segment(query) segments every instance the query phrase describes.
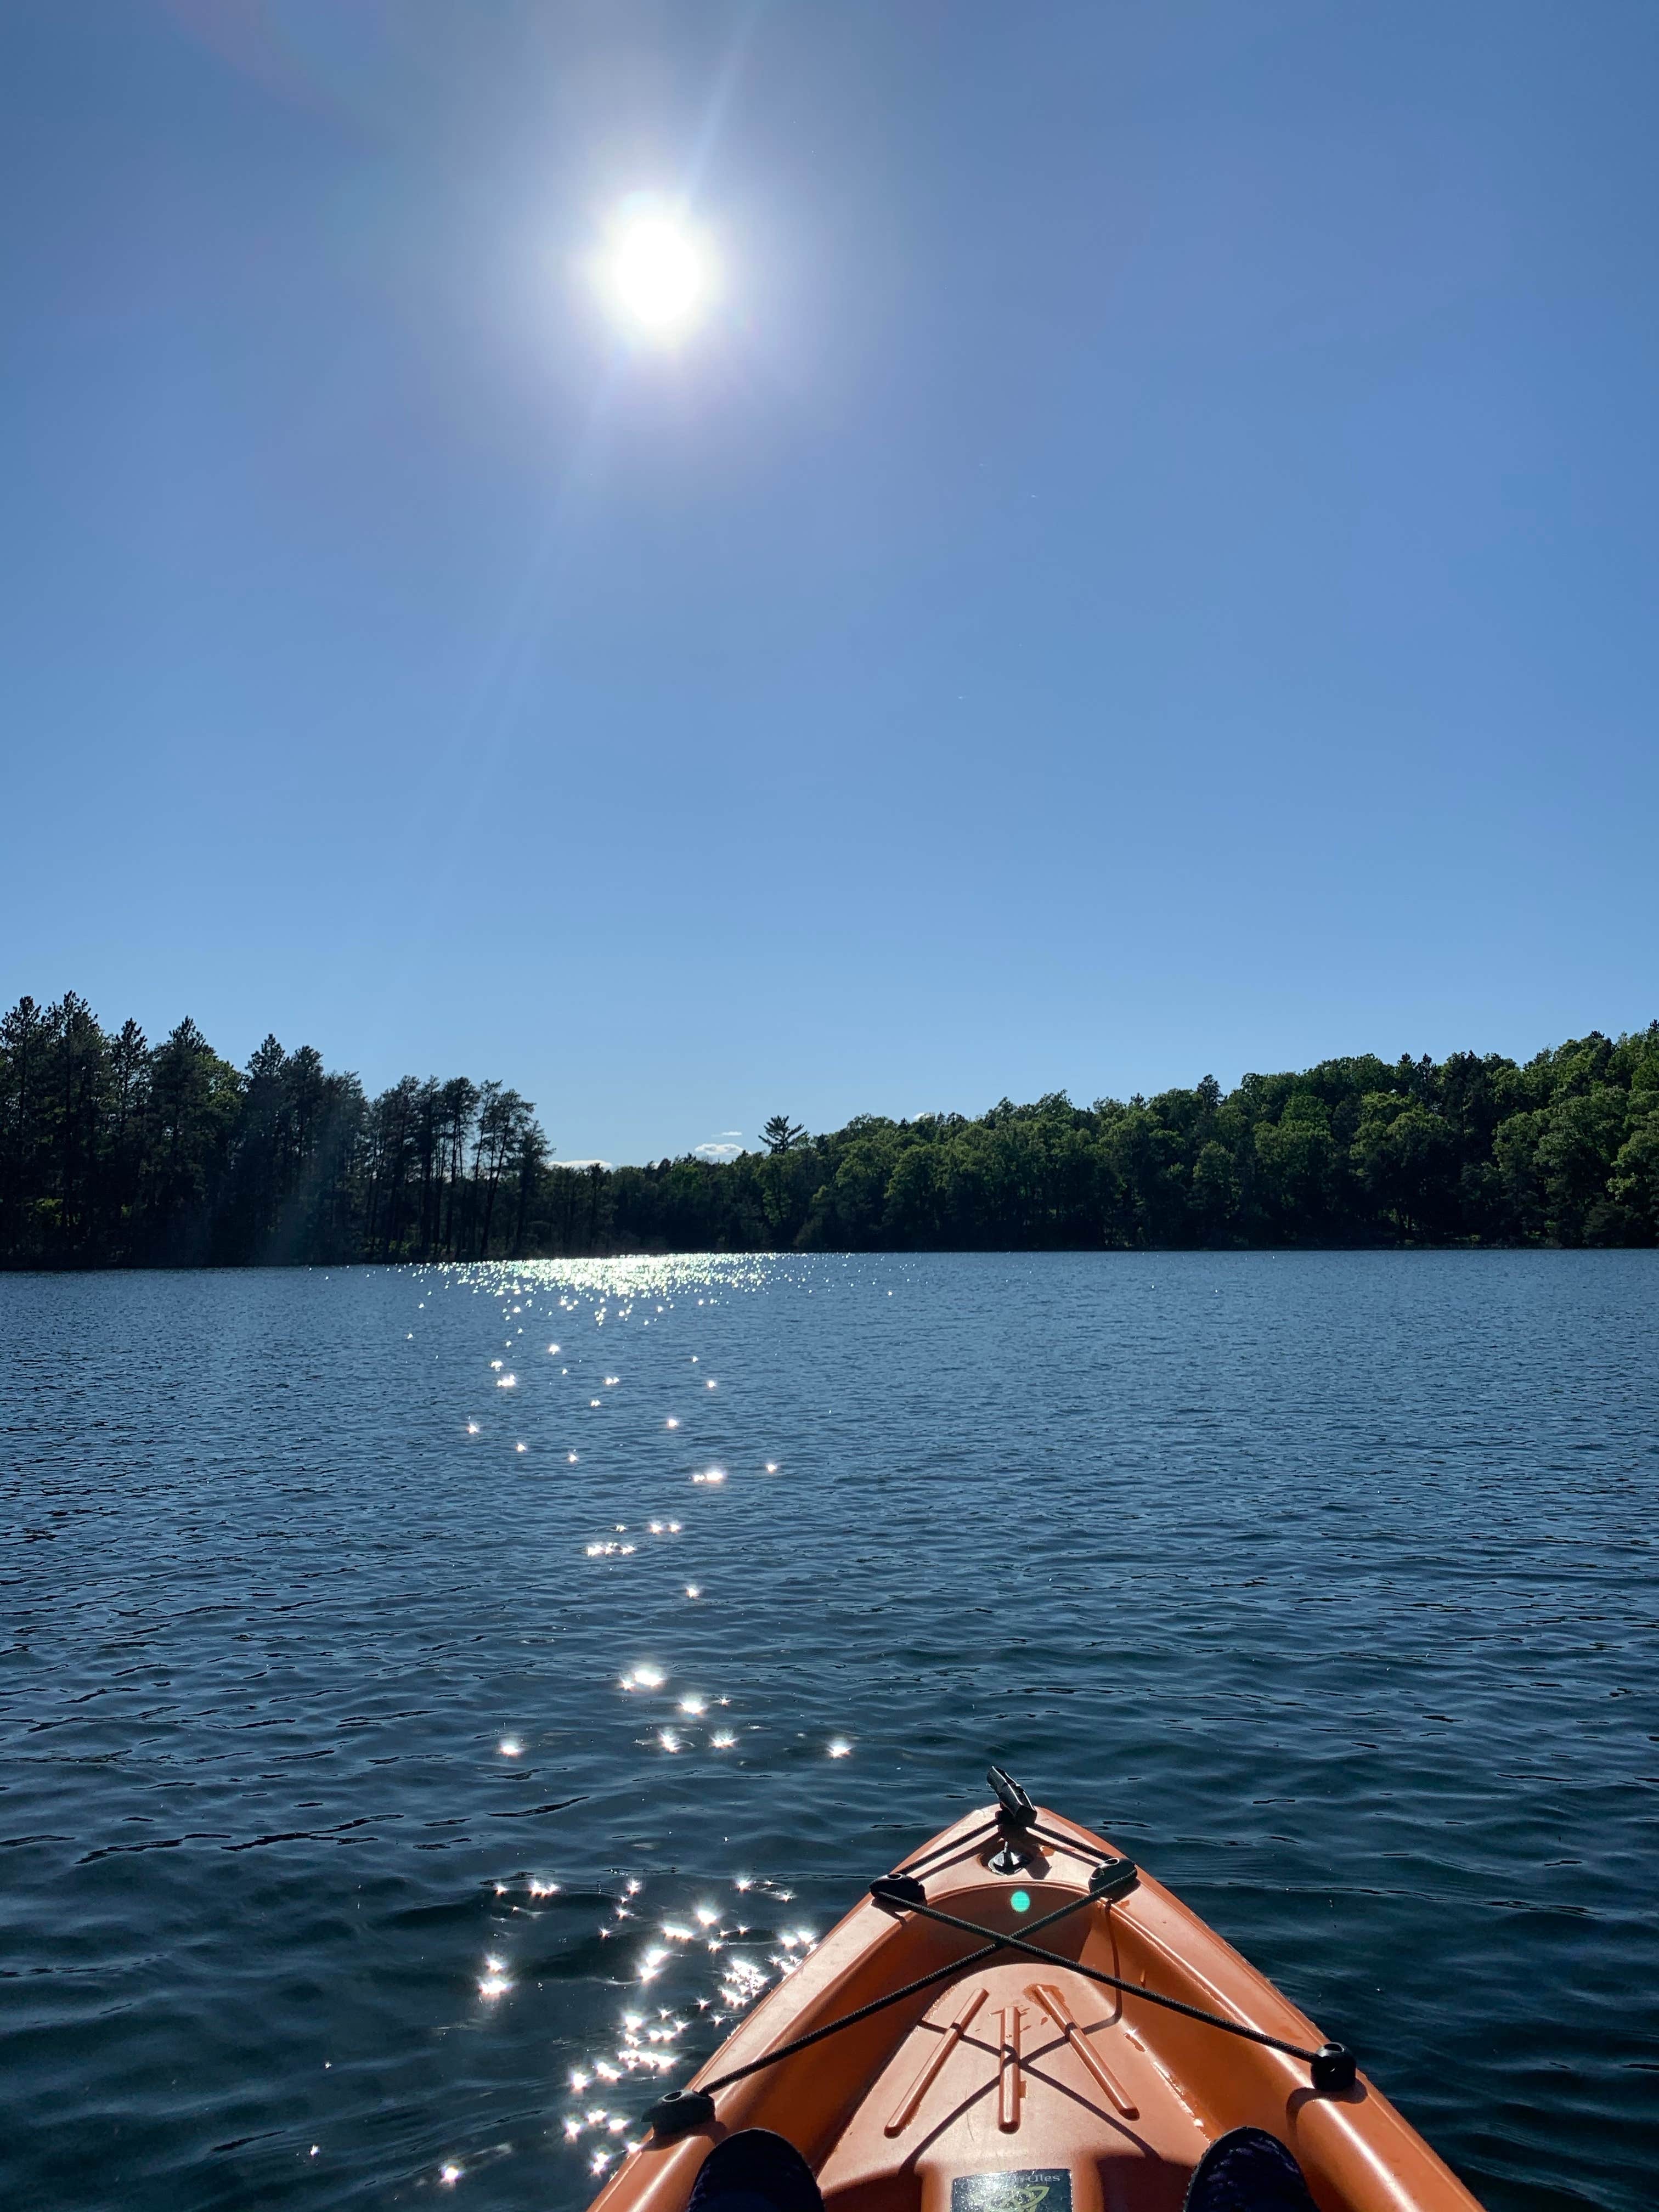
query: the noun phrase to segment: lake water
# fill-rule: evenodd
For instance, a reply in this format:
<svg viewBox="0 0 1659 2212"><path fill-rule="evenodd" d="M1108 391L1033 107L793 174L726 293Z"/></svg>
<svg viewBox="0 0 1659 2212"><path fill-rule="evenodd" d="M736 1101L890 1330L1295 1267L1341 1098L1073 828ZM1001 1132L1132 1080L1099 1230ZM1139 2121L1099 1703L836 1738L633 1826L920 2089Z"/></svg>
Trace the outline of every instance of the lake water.
<svg viewBox="0 0 1659 2212"><path fill-rule="evenodd" d="M908 1848L984 1796L987 1757L1131 1850L1340 2038L1491 2207L1651 2207L1659 2154L1659 1254L736 1258L425 1270L0 1278L0 1474L5 1494L0 2186L6 2204L167 2209L422 2203L580 2208L653 2096L713 2045L740 2006Z"/></svg>

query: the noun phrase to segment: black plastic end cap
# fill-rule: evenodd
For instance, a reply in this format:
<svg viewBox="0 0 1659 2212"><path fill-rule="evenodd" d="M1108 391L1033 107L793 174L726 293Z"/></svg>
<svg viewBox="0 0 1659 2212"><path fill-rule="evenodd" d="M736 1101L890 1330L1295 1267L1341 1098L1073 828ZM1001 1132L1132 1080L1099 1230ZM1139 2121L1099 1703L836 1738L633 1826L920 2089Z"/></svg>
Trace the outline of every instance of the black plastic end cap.
<svg viewBox="0 0 1659 2212"><path fill-rule="evenodd" d="M703 2092L691 2089L668 2092L645 2112L644 2120L651 2127L655 2142L660 2146L714 2122L715 2112L713 2098Z"/></svg>
<svg viewBox="0 0 1659 2212"><path fill-rule="evenodd" d="M1137 1866L1125 1856L1097 1865L1091 1875L1089 1884L1089 1894L1095 1899L1109 1901L1123 1895L1136 1886L1139 1878Z"/></svg>
<svg viewBox="0 0 1659 2212"><path fill-rule="evenodd" d="M1315 2054L1310 2063L1312 2087L1320 2094L1337 2094L1352 2087L1357 2078L1357 2062L1353 2053L1340 2043L1331 2042L1324 2045Z"/></svg>
<svg viewBox="0 0 1659 2212"><path fill-rule="evenodd" d="M879 1878L871 1885L870 1894L876 1903L890 1911L900 1912L927 1903L926 1891L921 1881L915 1877L902 1875L892 1875Z"/></svg>
<svg viewBox="0 0 1659 2212"><path fill-rule="evenodd" d="M1001 1767L994 1764L988 1769L987 1778L997 1798L999 1805L998 1820L1004 1831L1024 1829L1033 1825L1037 1818L1036 1808L1024 1788Z"/></svg>

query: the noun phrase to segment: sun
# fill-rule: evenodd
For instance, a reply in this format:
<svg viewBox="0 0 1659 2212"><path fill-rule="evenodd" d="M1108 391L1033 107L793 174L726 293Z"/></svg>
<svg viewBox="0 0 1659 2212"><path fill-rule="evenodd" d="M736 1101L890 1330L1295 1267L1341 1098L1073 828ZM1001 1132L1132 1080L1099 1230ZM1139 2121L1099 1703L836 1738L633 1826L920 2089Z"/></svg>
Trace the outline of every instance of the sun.
<svg viewBox="0 0 1659 2212"><path fill-rule="evenodd" d="M594 268L600 292L616 320L636 337L658 343L672 343L688 335L704 315L715 291L717 268L708 240L678 214L662 206L634 204L623 209L609 227Z"/></svg>

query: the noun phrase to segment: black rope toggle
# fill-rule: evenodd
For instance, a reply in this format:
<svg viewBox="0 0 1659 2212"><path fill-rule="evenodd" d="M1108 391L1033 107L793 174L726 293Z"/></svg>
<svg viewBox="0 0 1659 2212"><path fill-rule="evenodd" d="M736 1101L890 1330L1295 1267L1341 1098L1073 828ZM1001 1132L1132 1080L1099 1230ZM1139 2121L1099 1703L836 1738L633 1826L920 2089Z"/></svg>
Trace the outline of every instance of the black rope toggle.
<svg viewBox="0 0 1659 2212"><path fill-rule="evenodd" d="M695 2089L669 2091L648 2109L643 2117L644 2123L651 2127L657 2143L665 2144L698 2129L713 2124L716 2113L712 2094Z"/></svg>
<svg viewBox="0 0 1659 2212"><path fill-rule="evenodd" d="M1091 1870L1088 1887L1091 1897L1097 1900L1111 1901L1127 1893L1138 1883L1139 1871L1135 1864L1125 1856L1113 1861L1103 1861Z"/></svg>
<svg viewBox="0 0 1659 2212"><path fill-rule="evenodd" d="M912 1875L899 1874L880 1877L870 1885L870 1894L876 1903L895 1915L926 1904L926 1892L921 1881Z"/></svg>

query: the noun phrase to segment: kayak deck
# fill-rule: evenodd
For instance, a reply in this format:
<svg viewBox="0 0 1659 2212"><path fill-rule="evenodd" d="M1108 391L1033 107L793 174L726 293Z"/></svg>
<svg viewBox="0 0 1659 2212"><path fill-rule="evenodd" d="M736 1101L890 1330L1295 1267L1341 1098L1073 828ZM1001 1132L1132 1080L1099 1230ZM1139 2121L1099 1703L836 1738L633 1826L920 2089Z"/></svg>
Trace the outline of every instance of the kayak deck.
<svg viewBox="0 0 1659 2212"><path fill-rule="evenodd" d="M1158 2006L1138 1993L1170 1998L1298 2045L1318 2045L1320 2033L1274 1987L1159 1884L1144 1875L1123 1897L1091 1902L1038 1934L1033 1923L1083 1894L1109 1846L1077 1825L1042 1810L1016 1871L991 1866L1003 1841L988 1811L967 1815L915 1858L929 1905L998 1934L1022 1934L1066 1962L1057 1966L1003 1950L975 1962L982 1938L862 1900L796 1972L750 2014L696 2078L714 2081L956 1960L961 1972L715 2092L713 2118L676 2141L649 2140L623 2163L595 2201L594 2212L678 2212L712 2143L744 2127L770 2128L792 2141L817 2173L828 2212L1178 2212L1194 2168L1210 2142L1240 2124L1265 2128L1292 2149L1325 2212L1477 2212L1476 2201L1364 2075L1334 2094L1314 2088L1306 2061ZM1129 1983L1127 1992L1101 1986L1080 1966Z"/></svg>

